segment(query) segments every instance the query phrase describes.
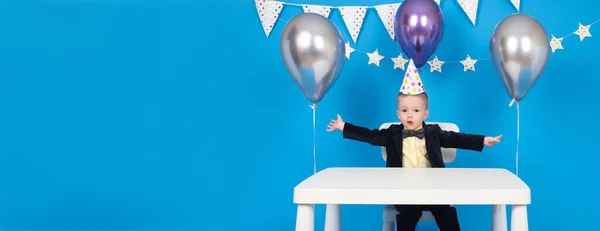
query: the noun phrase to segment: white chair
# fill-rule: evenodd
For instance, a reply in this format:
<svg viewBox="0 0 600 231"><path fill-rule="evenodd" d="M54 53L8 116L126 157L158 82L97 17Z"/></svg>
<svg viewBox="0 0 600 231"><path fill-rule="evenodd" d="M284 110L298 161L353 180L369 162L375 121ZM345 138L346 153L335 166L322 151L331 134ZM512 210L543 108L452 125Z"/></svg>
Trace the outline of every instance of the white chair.
<svg viewBox="0 0 600 231"><path fill-rule="evenodd" d="M399 213L393 205L385 205L383 213L383 231L394 231L395 227L396 215ZM444 162L447 163L454 161L456 154L456 149L452 148L443 148L441 149ZM450 131L459 132L459 129L457 125L452 123L432 122L425 122L428 124L438 124L442 130ZM435 220L431 212L429 211L423 211L422 215L419 221L422 222L434 222ZM384 129L389 127L394 124L400 124L400 122L394 122L392 123L385 123L380 126L380 129ZM387 159L387 153L385 147L382 147L382 156L385 162Z"/></svg>

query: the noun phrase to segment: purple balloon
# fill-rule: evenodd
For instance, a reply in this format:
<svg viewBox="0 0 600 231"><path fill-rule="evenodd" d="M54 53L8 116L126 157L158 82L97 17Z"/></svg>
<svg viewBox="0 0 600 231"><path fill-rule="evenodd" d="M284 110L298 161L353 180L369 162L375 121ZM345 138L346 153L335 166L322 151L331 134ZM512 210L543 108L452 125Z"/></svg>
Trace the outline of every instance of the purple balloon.
<svg viewBox="0 0 600 231"><path fill-rule="evenodd" d="M394 27L396 40L400 45L402 50L409 58L413 59L415 65L418 69L423 66L431 56L437 48L442 38L444 27L444 20L442 12L438 4L432 0L406 0L400 6L397 11L394 23Z"/></svg>

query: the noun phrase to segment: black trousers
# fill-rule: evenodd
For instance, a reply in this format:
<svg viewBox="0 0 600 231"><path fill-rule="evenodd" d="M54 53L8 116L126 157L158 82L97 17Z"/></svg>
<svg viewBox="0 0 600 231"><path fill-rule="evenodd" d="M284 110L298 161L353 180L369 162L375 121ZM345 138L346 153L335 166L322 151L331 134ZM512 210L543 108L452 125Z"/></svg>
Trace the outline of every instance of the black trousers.
<svg viewBox="0 0 600 231"><path fill-rule="evenodd" d="M422 211L430 211L434 217L437 225L440 231L460 231L460 228L456 208L449 205L395 205L395 207L399 213L397 216L397 231L415 231L418 222L422 214Z"/></svg>

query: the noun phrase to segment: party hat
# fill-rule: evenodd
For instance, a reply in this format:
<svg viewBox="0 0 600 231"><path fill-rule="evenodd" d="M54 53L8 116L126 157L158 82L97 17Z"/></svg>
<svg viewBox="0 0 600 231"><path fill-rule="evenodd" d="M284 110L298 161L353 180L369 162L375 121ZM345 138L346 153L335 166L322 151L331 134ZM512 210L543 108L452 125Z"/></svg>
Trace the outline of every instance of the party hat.
<svg viewBox="0 0 600 231"><path fill-rule="evenodd" d="M420 94L426 91L423 85L420 77L419 72L415 66L413 61L414 60L410 59L400 90L401 94L412 95Z"/></svg>

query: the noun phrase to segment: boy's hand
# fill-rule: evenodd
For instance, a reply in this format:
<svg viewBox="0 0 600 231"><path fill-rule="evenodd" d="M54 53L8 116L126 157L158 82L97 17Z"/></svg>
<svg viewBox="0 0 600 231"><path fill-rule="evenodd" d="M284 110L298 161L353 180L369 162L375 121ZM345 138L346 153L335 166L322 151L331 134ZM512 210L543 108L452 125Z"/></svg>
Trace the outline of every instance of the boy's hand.
<svg viewBox="0 0 600 231"><path fill-rule="evenodd" d="M499 143L502 136L503 135L500 135L496 137L485 137L484 140L484 145L485 145L491 148L493 144Z"/></svg>
<svg viewBox="0 0 600 231"><path fill-rule="evenodd" d="M332 121L328 124L328 128L327 131L330 132L336 130L338 130L343 131L345 123L342 119L340 115L338 113L336 120L330 120Z"/></svg>

